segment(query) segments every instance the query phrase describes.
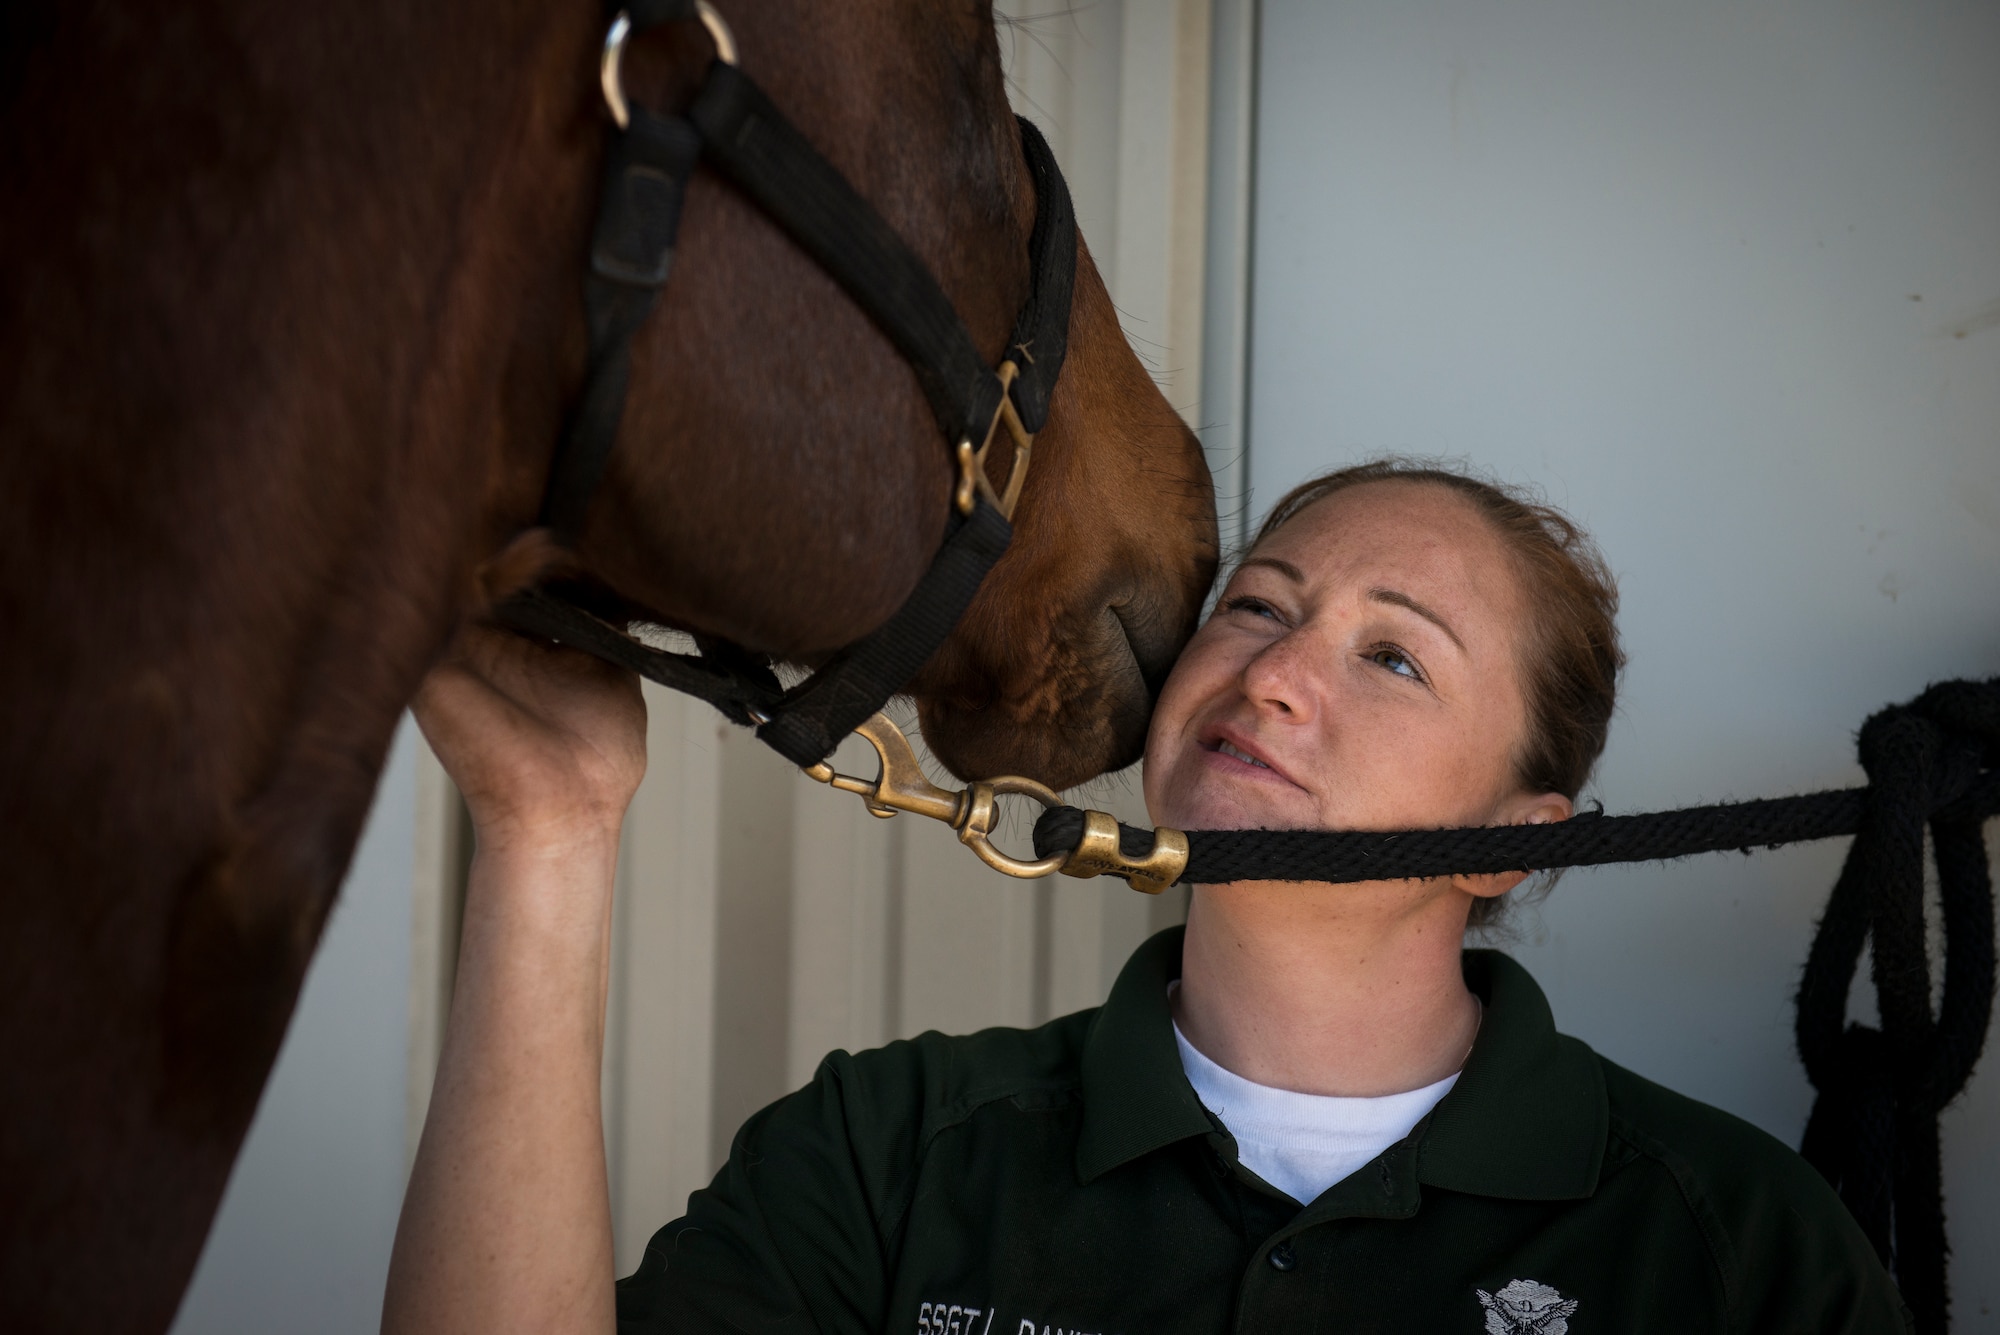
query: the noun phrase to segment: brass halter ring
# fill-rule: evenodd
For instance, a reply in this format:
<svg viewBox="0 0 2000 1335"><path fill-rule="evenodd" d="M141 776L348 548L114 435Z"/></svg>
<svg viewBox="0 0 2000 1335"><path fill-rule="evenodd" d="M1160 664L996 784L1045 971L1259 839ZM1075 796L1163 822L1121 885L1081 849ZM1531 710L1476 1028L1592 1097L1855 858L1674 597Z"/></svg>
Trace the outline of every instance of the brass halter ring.
<svg viewBox="0 0 2000 1335"><path fill-rule="evenodd" d="M631 32L630 14L622 9L615 16L606 33L600 61L600 80L605 103L615 123L621 130L629 127L629 105L622 85L622 57ZM696 0L699 18L711 37L719 62L733 66L738 63L738 52L733 34L724 19L708 0Z"/></svg>
<svg viewBox="0 0 2000 1335"><path fill-rule="evenodd" d="M970 438L962 439L956 447L959 479L954 501L962 514L971 515L976 503L976 496L984 496L1006 518L1010 520L1020 495L1029 466L1034 437L1026 431L1013 401L1011 391L1020 367L1009 357L997 370L1002 389L1000 402L987 429L984 441L975 452ZM1013 465L1004 497L996 493L987 471L988 456L1003 424L1012 442L1014 450Z"/></svg>
<svg viewBox="0 0 2000 1335"><path fill-rule="evenodd" d="M1062 805L1061 796L1037 781L1013 775L975 783L960 793L941 789L927 780L904 733L885 715L878 713L855 730L874 747L882 765L879 776L872 781L839 773L825 760L802 771L810 778L861 796L871 814L885 819L905 811L946 822L983 862L1006 875L1031 880L1059 872L1081 879L1106 874L1123 877L1133 889L1156 895L1175 883L1190 854L1185 833L1157 827L1153 848L1143 857L1128 856L1121 850L1117 820L1103 812L1086 811L1084 835L1076 848L1034 861L1015 858L994 847L991 836L1000 796L1024 795L1050 808Z"/></svg>

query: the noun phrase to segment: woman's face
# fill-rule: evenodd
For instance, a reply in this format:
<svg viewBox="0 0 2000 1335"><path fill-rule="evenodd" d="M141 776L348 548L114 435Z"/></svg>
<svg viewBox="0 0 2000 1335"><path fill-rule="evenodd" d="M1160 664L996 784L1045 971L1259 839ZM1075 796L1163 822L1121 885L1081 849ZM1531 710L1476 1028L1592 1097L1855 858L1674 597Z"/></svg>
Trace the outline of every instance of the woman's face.
<svg viewBox="0 0 2000 1335"><path fill-rule="evenodd" d="M1260 546L1233 575L1215 612L1182 653L1155 708L1146 749L1145 796L1155 822L1179 828L1400 828L1495 824L1567 818L1570 803L1559 795L1520 793L1512 761L1525 733L1527 715L1518 665L1526 607L1507 549L1472 503L1435 484L1385 481L1351 486L1309 506Z"/></svg>

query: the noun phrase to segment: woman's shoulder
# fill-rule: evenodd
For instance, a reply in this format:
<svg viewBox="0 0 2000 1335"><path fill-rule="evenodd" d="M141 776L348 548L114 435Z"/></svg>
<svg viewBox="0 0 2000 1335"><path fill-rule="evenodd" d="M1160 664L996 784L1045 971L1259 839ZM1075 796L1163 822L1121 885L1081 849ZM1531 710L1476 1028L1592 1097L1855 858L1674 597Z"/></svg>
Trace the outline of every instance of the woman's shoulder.
<svg viewBox="0 0 2000 1335"><path fill-rule="evenodd" d="M1639 1076L1600 1055L1610 1116L1605 1168L1607 1179L1623 1171L1637 1171L1668 1179L1701 1231L1738 1309L1786 1311L1807 1293L1833 1311L1874 1314L1874 1320L1838 1329L1901 1329L1907 1318L1890 1278L1849 1211L1823 1177L1793 1149L1746 1120Z"/></svg>
<svg viewBox="0 0 2000 1335"><path fill-rule="evenodd" d="M1818 1173L1787 1145L1747 1120L1651 1081L1598 1054L1604 1076L1613 1132L1639 1152L1702 1178L1716 1172L1732 1178L1747 1171L1781 1184L1788 1190L1814 1196L1821 1194L1837 1207L1839 1203Z"/></svg>
<svg viewBox="0 0 2000 1335"><path fill-rule="evenodd" d="M1085 1010L1030 1028L995 1027L957 1036L930 1031L860 1052L833 1051L822 1060L812 1085L843 1106L847 1120L921 1123L920 1140L970 1116L982 1106L1005 1100L1033 1102L1074 1098L1080 1084L1081 1054L1096 1010Z"/></svg>

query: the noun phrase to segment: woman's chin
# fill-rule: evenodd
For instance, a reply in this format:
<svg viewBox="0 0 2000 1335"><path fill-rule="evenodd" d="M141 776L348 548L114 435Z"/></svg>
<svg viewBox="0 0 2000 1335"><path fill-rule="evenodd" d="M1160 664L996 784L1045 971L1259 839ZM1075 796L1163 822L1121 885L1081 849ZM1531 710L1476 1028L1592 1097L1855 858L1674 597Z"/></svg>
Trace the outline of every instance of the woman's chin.
<svg viewBox="0 0 2000 1335"><path fill-rule="evenodd" d="M1204 776L1185 791L1168 794L1158 809L1165 815L1161 823L1177 829L1310 829L1318 824L1312 813L1299 810L1299 804L1279 801L1261 785L1255 786L1218 782L1211 776Z"/></svg>

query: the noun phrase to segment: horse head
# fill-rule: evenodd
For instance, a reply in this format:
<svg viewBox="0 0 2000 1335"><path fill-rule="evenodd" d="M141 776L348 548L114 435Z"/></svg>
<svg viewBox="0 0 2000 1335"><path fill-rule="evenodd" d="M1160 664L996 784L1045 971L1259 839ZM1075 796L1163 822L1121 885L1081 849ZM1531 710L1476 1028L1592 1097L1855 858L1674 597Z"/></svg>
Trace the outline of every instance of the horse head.
<svg viewBox="0 0 2000 1335"><path fill-rule="evenodd" d="M802 662L817 662L887 618L910 591L940 542L956 475L951 453L902 356L822 270L726 180L704 169L690 183L673 273L660 306L637 341L623 432L576 548L582 565L656 620ZM1017 770L1063 787L1137 758L1154 694L1194 624L1216 562L1212 491L1200 449L1127 345L1103 283L1079 239L1067 360L1034 450L1009 549L948 642L911 684L931 750L963 777ZM729 12L744 66L933 272L989 364L1036 355L1005 344L1030 287L1028 242L1036 194L1005 93L991 6L881 3L847 5L829 25L803 5L775 4ZM662 108L686 101L708 56L707 36L689 26L632 53L634 90Z"/></svg>

